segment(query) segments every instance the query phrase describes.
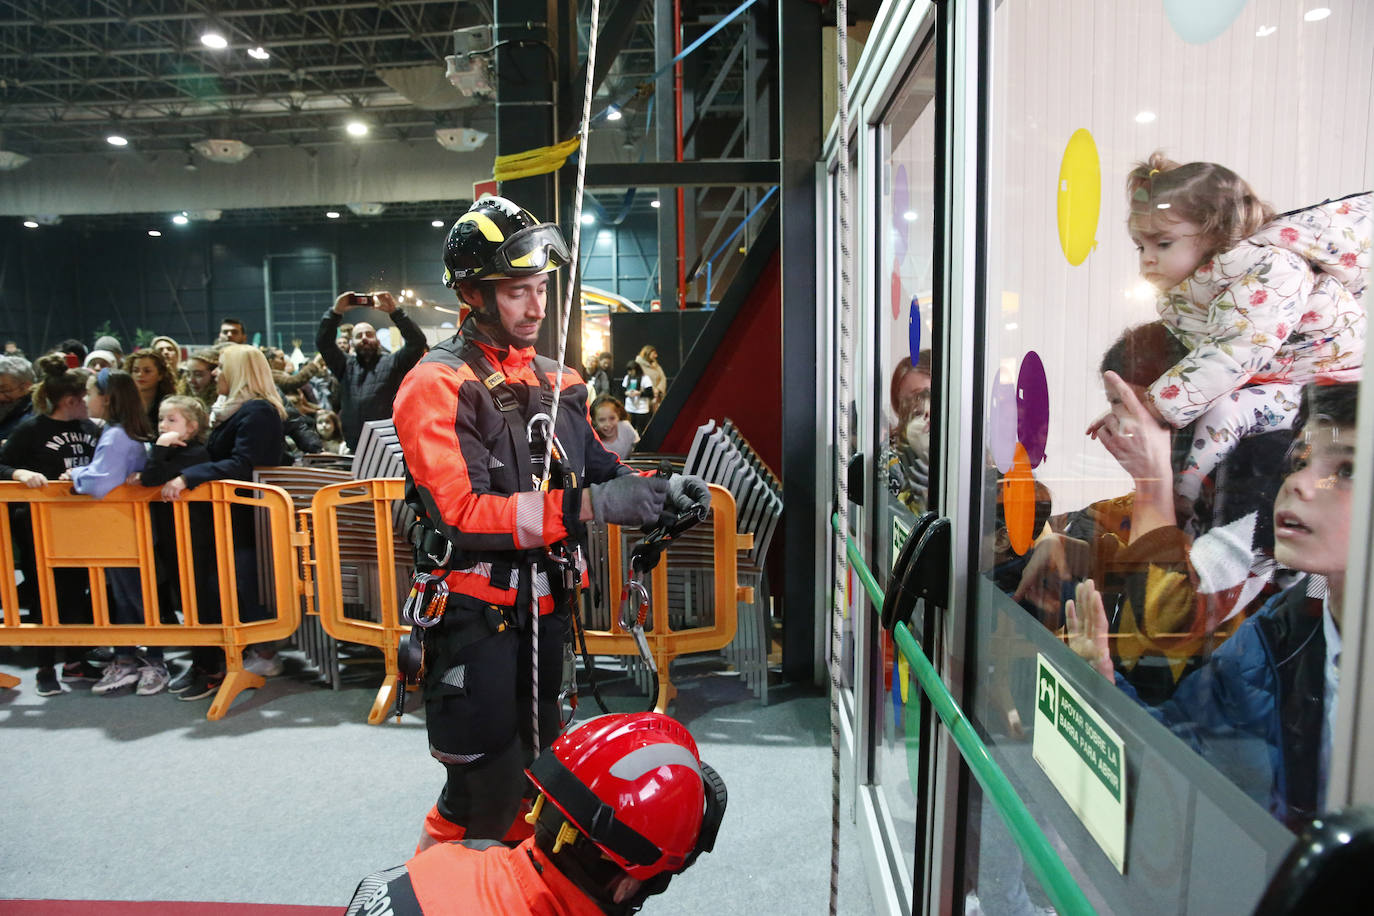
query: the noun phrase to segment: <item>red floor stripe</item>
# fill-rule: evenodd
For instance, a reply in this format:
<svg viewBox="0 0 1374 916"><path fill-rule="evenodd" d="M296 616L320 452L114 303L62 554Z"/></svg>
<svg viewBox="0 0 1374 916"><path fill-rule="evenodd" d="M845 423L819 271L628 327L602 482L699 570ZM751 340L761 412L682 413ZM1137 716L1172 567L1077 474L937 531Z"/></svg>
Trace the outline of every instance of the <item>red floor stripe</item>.
<svg viewBox="0 0 1374 916"><path fill-rule="evenodd" d="M330 907L244 903L164 901L25 900L0 900L0 913L4 916L326 916L339 916L343 907Z"/></svg>

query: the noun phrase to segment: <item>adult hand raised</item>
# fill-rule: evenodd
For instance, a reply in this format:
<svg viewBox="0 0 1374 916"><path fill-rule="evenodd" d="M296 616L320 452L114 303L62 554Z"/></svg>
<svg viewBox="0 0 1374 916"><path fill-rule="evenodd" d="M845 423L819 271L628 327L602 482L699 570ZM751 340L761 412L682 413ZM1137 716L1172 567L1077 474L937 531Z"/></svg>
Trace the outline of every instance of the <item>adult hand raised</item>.
<svg viewBox="0 0 1374 916"><path fill-rule="evenodd" d="M398 306L397 302L391 293L386 291L381 291L374 294L374 307L386 314L394 312Z"/></svg>
<svg viewBox="0 0 1374 916"><path fill-rule="evenodd" d="M1088 427L1088 435L1099 440L1137 484L1162 480L1172 485L1171 446L1171 431L1145 406L1132 388L1113 371L1104 373L1110 410Z"/></svg>

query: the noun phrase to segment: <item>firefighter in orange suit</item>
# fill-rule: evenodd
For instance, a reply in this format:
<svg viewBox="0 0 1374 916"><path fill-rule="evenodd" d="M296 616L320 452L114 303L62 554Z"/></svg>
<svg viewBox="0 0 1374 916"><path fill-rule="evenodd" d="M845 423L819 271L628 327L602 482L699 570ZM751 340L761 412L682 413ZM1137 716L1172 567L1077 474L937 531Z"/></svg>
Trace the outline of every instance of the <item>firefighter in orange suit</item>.
<svg viewBox="0 0 1374 916"><path fill-rule="evenodd" d="M435 845L400 866L376 873L361 881L346 916L459 916L520 916L524 914L595 916L636 912L648 896L664 891L672 876L688 868L703 851L711 851L727 801L724 783L700 758L693 740L683 725L657 712L598 716L565 734L535 760L528 773L539 793L530 816L536 833L513 848L494 841L467 840Z"/></svg>
<svg viewBox="0 0 1374 916"><path fill-rule="evenodd" d="M437 624L422 631L424 696L430 751L448 770L444 790L427 818L418 849L454 839L501 839L516 822L525 785L523 771L537 745L547 748L561 728L559 697L571 634L573 588L586 572L580 544L588 519L636 527L655 523L665 514L710 501L701 479L680 474L668 478L635 474L600 444L587 415L586 386L574 369L559 366L533 349L546 309L549 275L571 258L560 231L502 197L488 197L476 202L451 228L444 253L445 282L471 310L453 338L436 345L404 378L395 401L394 422L407 465L407 501L417 514L417 568L432 572L448 586ZM538 670L538 736L534 735L534 673Z"/></svg>

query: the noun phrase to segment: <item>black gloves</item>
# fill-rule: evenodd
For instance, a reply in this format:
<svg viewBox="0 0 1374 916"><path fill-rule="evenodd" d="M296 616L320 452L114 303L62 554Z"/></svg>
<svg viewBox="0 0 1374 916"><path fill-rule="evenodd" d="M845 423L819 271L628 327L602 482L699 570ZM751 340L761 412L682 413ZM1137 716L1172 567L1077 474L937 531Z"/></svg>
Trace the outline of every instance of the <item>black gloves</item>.
<svg viewBox="0 0 1374 916"><path fill-rule="evenodd" d="M698 505L705 510L709 510L711 499L708 487L704 480L694 475L674 474L669 480L668 496L664 506L664 512L674 514L685 512Z"/></svg>
<svg viewBox="0 0 1374 916"><path fill-rule="evenodd" d="M657 476L645 477L633 474L628 474L603 483L593 484L588 488L592 502L593 517L596 521L624 526L639 527L650 525L658 521L670 489L670 481Z"/></svg>

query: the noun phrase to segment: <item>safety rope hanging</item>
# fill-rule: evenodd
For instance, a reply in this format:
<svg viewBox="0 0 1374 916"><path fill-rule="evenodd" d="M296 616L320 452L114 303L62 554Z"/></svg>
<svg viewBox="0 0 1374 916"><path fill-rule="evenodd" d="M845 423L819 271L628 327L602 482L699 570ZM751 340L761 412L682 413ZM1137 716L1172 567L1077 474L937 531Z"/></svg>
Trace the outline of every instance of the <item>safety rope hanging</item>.
<svg viewBox="0 0 1374 916"><path fill-rule="evenodd" d="M846 540L849 530L849 498L847 478L850 450L850 320L851 314L849 266L851 228L849 222L850 177L849 162L849 75L847 51L847 0L836 0L839 160L838 195L839 199L840 321L838 384L838 434L837 465L839 533L834 539L834 571L829 670L830 676L830 714L832 765L831 845L829 896L829 914L836 916L838 904L840 837L841 763L840 718L840 671L841 641L847 578Z"/></svg>
<svg viewBox="0 0 1374 916"><path fill-rule="evenodd" d="M584 191L587 142L590 129L590 112L599 17L599 0L592 0L582 117L578 137L574 138L580 149L574 193L573 232L567 289L561 304L556 372L550 409L548 434L545 438L543 467L539 490L545 492L549 482L565 364L567 340L573 297L577 285L580 262L581 219ZM540 651L538 598L531 589L532 612L531 617L531 702L533 748L536 758L540 751L539 674Z"/></svg>

